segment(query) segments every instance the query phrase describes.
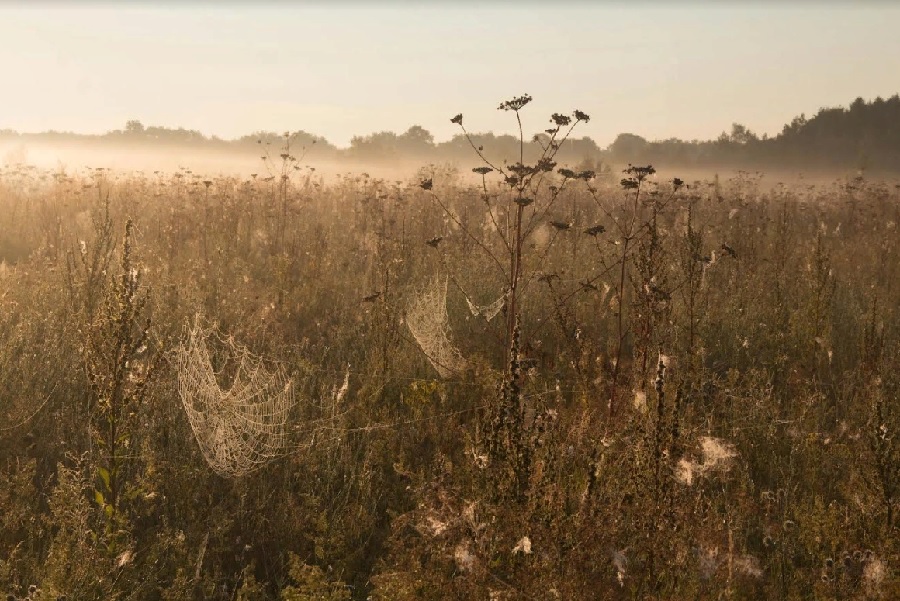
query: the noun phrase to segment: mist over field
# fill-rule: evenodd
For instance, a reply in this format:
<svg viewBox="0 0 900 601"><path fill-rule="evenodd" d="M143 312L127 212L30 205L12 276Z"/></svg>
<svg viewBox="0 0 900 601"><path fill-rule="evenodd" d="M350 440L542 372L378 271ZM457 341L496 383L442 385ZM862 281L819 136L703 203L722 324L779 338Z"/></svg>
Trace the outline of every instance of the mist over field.
<svg viewBox="0 0 900 601"><path fill-rule="evenodd" d="M896 600L900 597L900 97L891 73L900 73L899 9L886 4L660 5L400 4L60 5L38 2L0 5L0 344L0 592L10 601L350 601L487 600L709 601Z"/></svg>

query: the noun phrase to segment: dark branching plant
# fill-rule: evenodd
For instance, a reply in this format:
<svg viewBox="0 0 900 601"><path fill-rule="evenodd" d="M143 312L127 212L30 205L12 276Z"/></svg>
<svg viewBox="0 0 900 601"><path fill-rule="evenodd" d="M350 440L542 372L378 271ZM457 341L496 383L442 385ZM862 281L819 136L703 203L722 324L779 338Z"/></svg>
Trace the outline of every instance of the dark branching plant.
<svg viewBox="0 0 900 601"><path fill-rule="evenodd" d="M526 94L501 103L497 109L514 113L519 129L519 156L517 162L500 164L487 158L483 147L477 145L463 123L463 117L460 113L450 120L459 126L469 144L483 164L471 170L482 177L481 200L488 210L494 233L499 239L503 253L498 254L461 222L457 223L466 235L477 244L495 266L507 289L505 335L508 362L515 327L520 315L521 299L525 286L537 276L537 267L553 243L548 244L542 256L529 257L525 251L526 241L536 228L547 221L550 213L566 186L577 180L590 181L595 175L591 170L578 173L566 168L557 168L556 156L577 126L590 120L588 115L577 109L571 116L554 113L549 121L554 125L541 134L536 134L532 140L540 146L540 152L536 162L525 164L526 141L521 116L521 110L532 101L532 97ZM455 214L433 189L433 183L429 179L421 184L446 214L456 220ZM493 173L499 178L500 190L488 187L488 178ZM554 237L564 230L569 228L554 228ZM553 177L554 171L562 178Z"/></svg>
<svg viewBox="0 0 900 601"><path fill-rule="evenodd" d="M520 363L523 349L523 329L522 300L528 286L541 275L540 267L558 237L571 228L569 223L553 224L551 238L544 248L531 253L527 241L537 228L551 221L551 213L564 191L578 181L589 182L596 176L592 171L577 172L557 165L556 156L577 126L590 120L590 116L577 109L571 115L555 113L549 119L552 126L531 139L540 148L535 161L526 163L525 156L527 146L521 112L533 99L525 94L500 103L498 109L515 115L519 133L518 160L512 163L491 161L482 146L477 145L463 123L463 117L460 113L450 120L459 126L472 149L483 164L471 170L481 177L480 199L487 211L495 241L485 240L459 219L454 211L434 188L431 178L422 182L421 187L429 192L437 205L453 220L467 238L473 241L495 268L497 276L505 282L504 373L499 399L488 422L490 456L500 472L511 470L511 479L508 483L515 498L524 499L531 464L526 417L527 408L522 397L522 371ZM496 178L496 186L488 184L489 178Z"/></svg>

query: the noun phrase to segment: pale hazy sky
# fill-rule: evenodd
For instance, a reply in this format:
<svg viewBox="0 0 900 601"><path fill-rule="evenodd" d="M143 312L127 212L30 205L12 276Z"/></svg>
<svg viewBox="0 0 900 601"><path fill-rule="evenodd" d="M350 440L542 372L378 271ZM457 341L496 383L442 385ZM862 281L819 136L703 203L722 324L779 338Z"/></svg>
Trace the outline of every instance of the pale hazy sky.
<svg viewBox="0 0 900 601"><path fill-rule="evenodd" d="M651 3L424 2L308 4L292 3L157 4L100 5L26 4L0 1L0 127L30 132L51 129L93 133L122 128L126 119L139 119L146 125L180 126L229 138L259 130L303 129L344 147L353 135L422 125L442 141L457 131L448 119L461 111L470 130L513 131L510 115L495 110L500 101L527 92L536 99L523 113L528 134L544 129L550 113L581 109L593 117L581 131L605 147L621 131L652 138L713 138L737 120L758 133L774 134L796 114L849 103L858 95L868 99L900 93L900 6L896 3L826 3L762 4Z"/></svg>

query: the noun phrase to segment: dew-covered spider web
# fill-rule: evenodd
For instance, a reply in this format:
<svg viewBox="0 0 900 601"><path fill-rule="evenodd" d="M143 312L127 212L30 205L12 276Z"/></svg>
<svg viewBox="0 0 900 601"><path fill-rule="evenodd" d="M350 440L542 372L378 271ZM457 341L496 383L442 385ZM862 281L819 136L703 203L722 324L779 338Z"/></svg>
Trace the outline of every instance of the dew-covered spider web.
<svg viewBox="0 0 900 601"><path fill-rule="evenodd" d="M451 332L446 303L447 298L448 280L446 276L442 278L437 276L421 292L414 297L407 310L406 323L417 343L431 364L441 377L446 378L465 369L466 361L450 339Z"/></svg>
<svg viewBox="0 0 900 601"><path fill-rule="evenodd" d="M484 317L487 322L489 322L500 313L506 304L508 293L504 293L495 301L487 305L478 305L472 302L466 294L465 298L470 312L474 317Z"/></svg>
<svg viewBox="0 0 900 601"><path fill-rule="evenodd" d="M286 435L288 415L295 403L293 383L280 366L269 370L261 359L229 339L218 337L225 354L235 367L228 386L224 388L219 382L224 370L216 372L207 342L214 329L203 329L198 318L188 333L187 339L176 351L176 359L178 390L190 424L205 460L215 472L225 477L238 477L248 474L281 455L287 441Z"/></svg>

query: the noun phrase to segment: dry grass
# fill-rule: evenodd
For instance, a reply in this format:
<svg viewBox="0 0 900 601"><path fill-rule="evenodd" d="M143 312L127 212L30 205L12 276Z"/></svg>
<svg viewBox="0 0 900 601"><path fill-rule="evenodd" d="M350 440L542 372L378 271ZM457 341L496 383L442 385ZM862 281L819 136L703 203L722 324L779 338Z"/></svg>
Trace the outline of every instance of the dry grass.
<svg viewBox="0 0 900 601"><path fill-rule="evenodd" d="M439 165L400 181L350 175L329 183L307 170L243 177L209 177L188 171L143 175L100 171L62 173L12 166L0 171L0 496L0 584L22 598L35 583L45 598L220 599L305 598L716 599L892 599L900 595L898 542L900 342L900 191L893 185L855 178L815 187L763 186L753 177L675 184L649 176L636 190L611 179L544 176L558 190L531 203L489 173L483 186ZM241 479L225 480L208 468L180 404L173 351L198 310L247 351L283 366L302 399L289 416L282 458ZM137 321L117 330L113 292L121 281L134 281L146 303L133 313L152 318L144 350L161 356L154 377L137 382L134 358L109 386L141 387L141 403L124 403L123 431L111 438L92 353L141 336ZM453 371L440 371L406 327L424 319L414 299L424 284L447 274L446 307L429 306L441 331L453 330ZM469 312L474 302L493 302L510 286L497 271L513 251L520 340L509 351L510 314L490 321ZM114 520L96 499L112 466L118 486ZM123 273L120 241L128 218L134 223L128 273ZM111 458L97 442L102 432L117 449ZM516 218L536 227L515 229Z"/></svg>

